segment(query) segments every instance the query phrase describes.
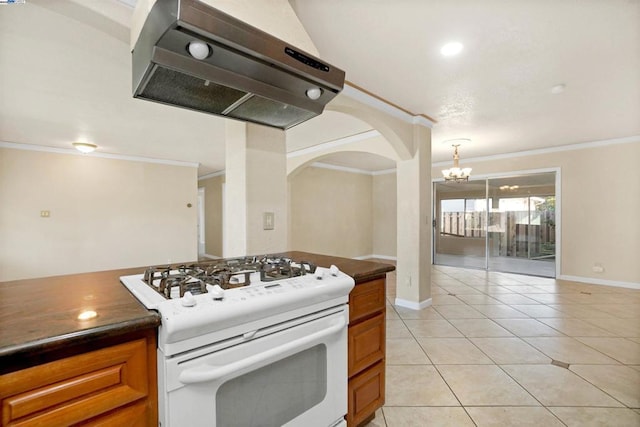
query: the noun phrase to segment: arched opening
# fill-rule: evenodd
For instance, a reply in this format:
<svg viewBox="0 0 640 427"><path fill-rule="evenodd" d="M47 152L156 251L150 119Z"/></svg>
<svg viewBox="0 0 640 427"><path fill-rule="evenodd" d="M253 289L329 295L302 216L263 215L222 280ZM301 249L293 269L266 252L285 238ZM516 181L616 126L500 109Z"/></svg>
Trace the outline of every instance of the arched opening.
<svg viewBox="0 0 640 427"><path fill-rule="evenodd" d="M376 154L351 151L343 151L318 156L288 176L289 226L289 247L296 250L354 258L380 257L394 259L396 252L396 184L395 161Z"/></svg>

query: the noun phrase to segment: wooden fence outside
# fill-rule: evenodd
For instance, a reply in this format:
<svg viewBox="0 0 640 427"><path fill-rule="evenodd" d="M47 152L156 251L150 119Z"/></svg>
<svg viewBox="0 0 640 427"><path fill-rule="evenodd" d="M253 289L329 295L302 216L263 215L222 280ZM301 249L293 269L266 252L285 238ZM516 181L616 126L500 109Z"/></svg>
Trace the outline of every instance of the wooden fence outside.
<svg viewBox="0 0 640 427"><path fill-rule="evenodd" d="M493 256L505 256L531 258L552 258L555 254L555 220L553 211L540 211L540 225L523 223L527 213L509 211L502 213L490 213L489 236L492 240L491 248ZM440 234L461 237L485 237L487 212L446 212L442 214Z"/></svg>

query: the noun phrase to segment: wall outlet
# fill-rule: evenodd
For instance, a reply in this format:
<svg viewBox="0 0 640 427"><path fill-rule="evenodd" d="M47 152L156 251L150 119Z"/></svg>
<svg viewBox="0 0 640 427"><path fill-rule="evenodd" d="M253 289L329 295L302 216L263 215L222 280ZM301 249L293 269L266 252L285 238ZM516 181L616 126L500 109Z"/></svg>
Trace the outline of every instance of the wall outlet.
<svg viewBox="0 0 640 427"><path fill-rule="evenodd" d="M602 265L598 264L597 264L592 267L592 271L596 273L603 273L604 271L604 267Z"/></svg>
<svg viewBox="0 0 640 427"><path fill-rule="evenodd" d="M49 218L50 216L50 211L48 210L43 210L40 212L40 216L44 218Z"/></svg>

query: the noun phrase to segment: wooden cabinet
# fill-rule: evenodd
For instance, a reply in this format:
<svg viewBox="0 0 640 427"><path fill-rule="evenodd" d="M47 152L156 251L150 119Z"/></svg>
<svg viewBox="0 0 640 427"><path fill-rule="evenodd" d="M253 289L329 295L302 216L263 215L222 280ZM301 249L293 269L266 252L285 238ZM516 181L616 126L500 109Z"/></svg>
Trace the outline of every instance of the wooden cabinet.
<svg viewBox="0 0 640 427"><path fill-rule="evenodd" d="M56 360L6 374L0 376L1 426L65 426L78 424L144 426L157 425L156 343L154 332L144 337L81 354Z"/></svg>
<svg viewBox="0 0 640 427"><path fill-rule="evenodd" d="M355 427L373 418L376 410L384 404L385 380L385 306L385 276L357 284L351 293L349 299L350 321L348 332L348 370L349 374L348 395L348 407L347 422L349 427Z"/></svg>

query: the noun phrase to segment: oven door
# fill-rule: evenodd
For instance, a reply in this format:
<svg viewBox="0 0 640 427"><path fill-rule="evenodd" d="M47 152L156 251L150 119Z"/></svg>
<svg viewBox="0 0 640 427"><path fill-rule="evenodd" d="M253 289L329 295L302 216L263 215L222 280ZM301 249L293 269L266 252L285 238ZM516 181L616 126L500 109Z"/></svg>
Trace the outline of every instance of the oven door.
<svg viewBox="0 0 640 427"><path fill-rule="evenodd" d="M227 341L228 347L221 348L225 343L212 344L210 352L200 349L162 361L164 372L159 372L161 385L165 390L160 392L160 422L164 427L199 426L294 426L325 427L345 424L343 418L347 411L347 339L348 307L347 305L251 332Z"/></svg>

